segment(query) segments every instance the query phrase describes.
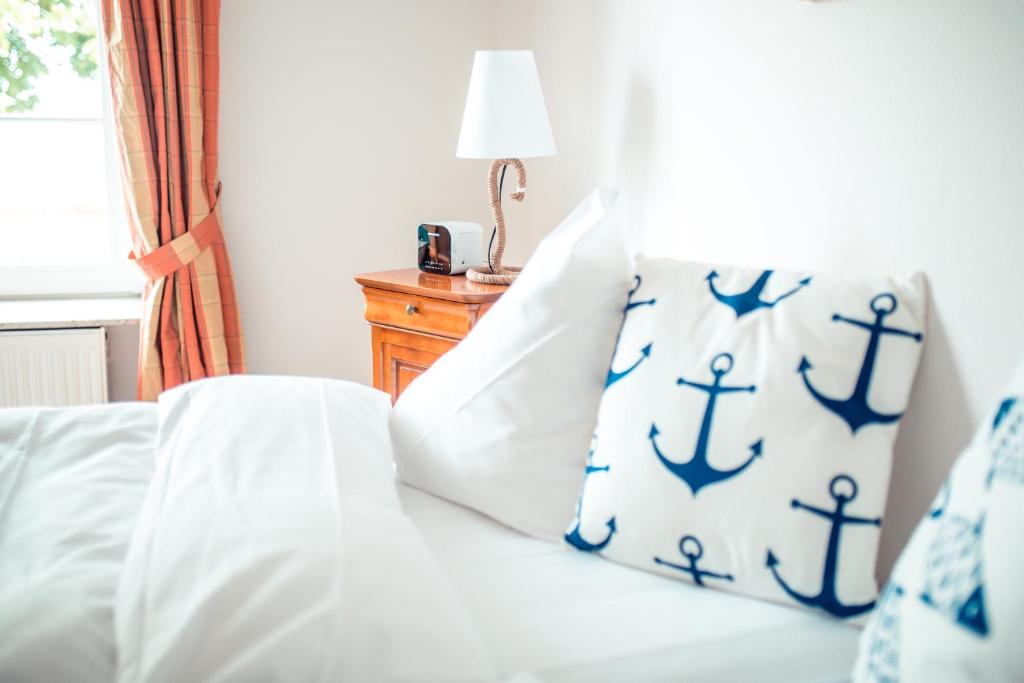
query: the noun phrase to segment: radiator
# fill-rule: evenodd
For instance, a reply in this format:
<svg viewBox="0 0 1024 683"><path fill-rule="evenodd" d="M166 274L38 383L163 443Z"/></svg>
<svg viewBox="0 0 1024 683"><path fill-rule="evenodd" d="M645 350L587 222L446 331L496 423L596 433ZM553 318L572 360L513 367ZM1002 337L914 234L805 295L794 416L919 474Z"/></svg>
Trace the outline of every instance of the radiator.
<svg viewBox="0 0 1024 683"><path fill-rule="evenodd" d="M105 333L100 327L62 330L0 331L0 407L25 406L65 406L107 402L107 360Z"/></svg>

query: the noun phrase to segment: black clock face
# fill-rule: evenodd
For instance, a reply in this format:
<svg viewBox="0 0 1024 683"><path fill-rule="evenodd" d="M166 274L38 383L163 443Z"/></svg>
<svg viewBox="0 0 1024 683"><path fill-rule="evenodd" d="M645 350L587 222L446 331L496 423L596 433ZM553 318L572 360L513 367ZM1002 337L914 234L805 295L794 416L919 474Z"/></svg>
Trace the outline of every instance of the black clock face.
<svg viewBox="0 0 1024 683"><path fill-rule="evenodd" d="M418 227L418 267L425 272L451 274L451 239L450 232L444 226L428 224L423 224Z"/></svg>

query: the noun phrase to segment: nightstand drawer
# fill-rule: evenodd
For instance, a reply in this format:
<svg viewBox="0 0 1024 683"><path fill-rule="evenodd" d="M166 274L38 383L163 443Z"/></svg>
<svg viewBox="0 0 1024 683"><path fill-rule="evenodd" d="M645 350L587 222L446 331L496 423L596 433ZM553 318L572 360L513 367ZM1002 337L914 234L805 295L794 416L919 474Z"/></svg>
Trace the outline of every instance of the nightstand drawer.
<svg viewBox="0 0 1024 683"><path fill-rule="evenodd" d="M365 318L371 323L458 339L463 338L477 321L480 307L390 291L367 288L364 290L366 299Z"/></svg>
<svg viewBox="0 0 1024 683"><path fill-rule="evenodd" d="M366 303L363 316L370 323L373 360L373 385L389 393L393 402L420 375L468 333L506 290L503 286L472 283L463 276L444 276L422 273L415 268L356 275L355 280L362 286Z"/></svg>

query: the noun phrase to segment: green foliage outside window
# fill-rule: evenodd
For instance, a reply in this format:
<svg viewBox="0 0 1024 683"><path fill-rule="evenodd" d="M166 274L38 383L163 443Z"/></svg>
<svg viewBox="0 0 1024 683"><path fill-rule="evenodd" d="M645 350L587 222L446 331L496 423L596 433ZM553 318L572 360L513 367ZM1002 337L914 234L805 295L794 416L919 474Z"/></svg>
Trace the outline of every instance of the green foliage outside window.
<svg viewBox="0 0 1024 683"><path fill-rule="evenodd" d="M0 0L0 16L4 19L0 30L0 113L30 113L40 100L34 90L36 79L50 72L44 58L56 48L81 78L91 78L97 70L96 10L95 0Z"/></svg>

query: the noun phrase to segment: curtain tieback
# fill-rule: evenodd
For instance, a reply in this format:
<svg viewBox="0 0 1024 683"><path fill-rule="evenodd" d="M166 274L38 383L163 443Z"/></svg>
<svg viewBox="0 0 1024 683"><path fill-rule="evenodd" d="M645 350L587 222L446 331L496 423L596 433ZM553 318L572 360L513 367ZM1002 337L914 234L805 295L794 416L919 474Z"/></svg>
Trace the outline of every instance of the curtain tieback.
<svg viewBox="0 0 1024 683"><path fill-rule="evenodd" d="M144 255L138 256L133 252L128 255L151 282L172 274L190 264L207 248L222 238L220 222L215 205L211 209L210 214L192 228L171 241Z"/></svg>

